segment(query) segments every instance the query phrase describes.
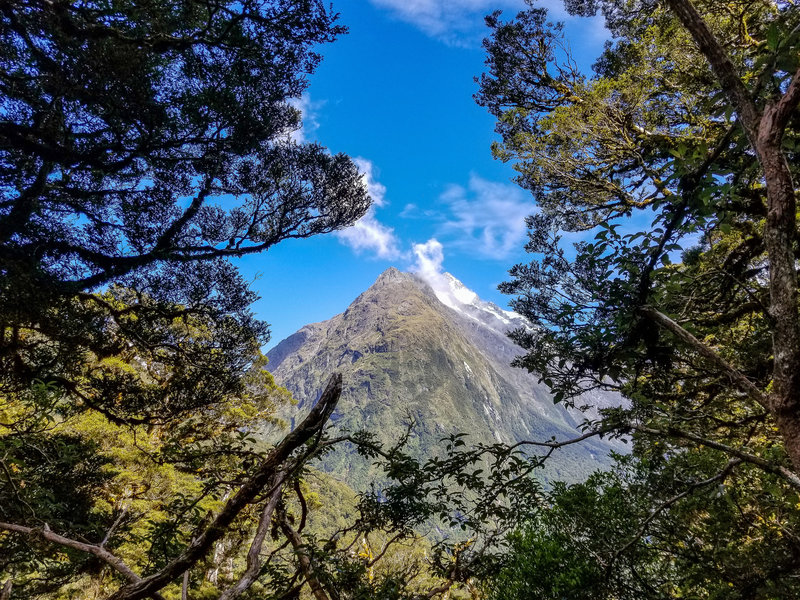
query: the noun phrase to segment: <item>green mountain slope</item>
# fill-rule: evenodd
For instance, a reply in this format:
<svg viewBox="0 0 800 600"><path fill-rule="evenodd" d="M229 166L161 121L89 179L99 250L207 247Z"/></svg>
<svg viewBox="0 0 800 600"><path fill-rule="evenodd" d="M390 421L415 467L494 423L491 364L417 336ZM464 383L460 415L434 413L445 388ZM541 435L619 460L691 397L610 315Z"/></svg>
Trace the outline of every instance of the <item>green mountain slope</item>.
<svg viewBox="0 0 800 600"><path fill-rule="evenodd" d="M332 372L342 372L346 388L333 419L339 429L371 431L382 441L390 444L403 433L410 418L416 424L410 440L411 451L425 457L435 453L443 437L460 431L470 434L468 441L512 443L524 439L566 438L576 435L576 418L560 406L555 406L534 377L506 365L515 351L479 301L463 309L447 307L421 278L390 268L343 313L324 322L307 325L269 351L270 367L278 382L287 387L298 401L299 413L310 406ZM608 444L598 440L563 449L549 461L543 476L573 481L582 479L590 472L607 465ZM361 490L378 474L356 454L340 451L327 456L323 468Z"/></svg>

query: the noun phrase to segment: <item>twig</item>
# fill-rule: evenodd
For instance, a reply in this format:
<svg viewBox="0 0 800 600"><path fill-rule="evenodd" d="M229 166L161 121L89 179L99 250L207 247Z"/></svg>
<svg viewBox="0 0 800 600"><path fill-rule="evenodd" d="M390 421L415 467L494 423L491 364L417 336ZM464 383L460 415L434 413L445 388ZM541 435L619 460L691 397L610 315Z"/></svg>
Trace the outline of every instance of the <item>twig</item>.
<svg viewBox="0 0 800 600"><path fill-rule="evenodd" d="M128 507L125 507L120 513L110 527L106 533L102 541L100 542L99 547L103 548L109 540L128 512Z"/></svg>
<svg viewBox="0 0 800 600"><path fill-rule="evenodd" d="M627 424L607 426L599 429L590 431L580 436L561 441L552 441L544 442L525 440L516 443L508 447L509 451L521 446L528 445L532 446L549 448L554 450L562 447L581 442L589 438L613 432L618 432L627 428Z"/></svg>
<svg viewBox="0 0 800 600"><path fill-rule="evenodd" d="M405 536L405 532L401 531L395 535L385 543L380 553L365 564L369 568L373 567L386 553L392 544L393 544L403 537Z"/></svg>

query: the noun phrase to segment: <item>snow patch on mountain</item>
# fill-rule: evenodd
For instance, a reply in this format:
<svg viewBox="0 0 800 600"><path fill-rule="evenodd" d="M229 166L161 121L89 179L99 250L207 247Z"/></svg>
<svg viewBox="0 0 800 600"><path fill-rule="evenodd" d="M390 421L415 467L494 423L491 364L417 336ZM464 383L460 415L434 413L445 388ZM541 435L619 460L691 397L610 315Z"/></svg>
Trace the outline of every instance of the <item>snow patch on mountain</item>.
<svg viewBox="0 0 800 600"><path fill-rule="evenodd" d="M423 244L415 244L413 250L416 257L416 263L411 270L431 287L438 299L446 306L503 334L510 329L529 326L528 321L516 313L502 309L493 303L481 300L478 294L468 288L450 273L443 272L442 265L444 258L442 246L435 238Z"/></svg>
<svg viewBox="0 0 800 600"><path fill-rule="evenodd" d="M438 299L444 304L450 308L473 320L477 321L483 325L503 334L510 330L522 327L530 327L528 321L518 313L500 308L494 303L481 300L478 294L468 288L459 280L450 273L436 273L432 278L430 273L421 273L417 274L430 285Z"/></svg>

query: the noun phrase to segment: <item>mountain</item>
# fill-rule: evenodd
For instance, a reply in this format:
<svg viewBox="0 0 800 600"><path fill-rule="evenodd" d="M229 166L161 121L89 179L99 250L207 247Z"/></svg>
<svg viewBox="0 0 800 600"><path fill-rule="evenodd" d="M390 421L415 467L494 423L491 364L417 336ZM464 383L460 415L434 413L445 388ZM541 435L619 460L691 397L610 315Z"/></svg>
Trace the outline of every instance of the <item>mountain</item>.
<svg viewBox="0 0 800 600"><path fill-rule="evenodd" d="M338 427L351 430L363 429L375 433L380 441L391 443L402 435L410 418L416 423L409 444L411 451L423 456L431 455L444 436L460 432L469 433L468 441L513 443L521 440L575 437L582 416L553 403L550 394L534 375L508 365L521 350L504 334L509 329L528 326L524 318L484 301L450 274L441 275L430 284L416 275L389 268L341 314L323 322L306 325L268 352L269 367L279 383L287 387L298 401L298 412L310 407L332 372L343 373L344 391L333 419ZM581 480L590 472L608 465L609 444L602 440L590 440L585 443L560 449L549 461L544 473L546 479ZM353 453L339 452L329 455L323 467L359 489L375 477L369 465ZM600 395L587 400L601 406L617 401L612 397Z"/></svg>

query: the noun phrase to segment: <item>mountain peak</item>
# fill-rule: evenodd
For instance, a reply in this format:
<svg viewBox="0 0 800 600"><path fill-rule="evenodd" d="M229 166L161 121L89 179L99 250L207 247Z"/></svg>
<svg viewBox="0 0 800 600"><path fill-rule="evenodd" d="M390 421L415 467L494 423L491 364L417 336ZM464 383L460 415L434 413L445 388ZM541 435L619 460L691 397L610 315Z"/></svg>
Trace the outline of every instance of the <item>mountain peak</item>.
<svg viewBox="0 0 800 600"><path fill-rule="evenodd" d="M382 272L374 282L361 296L378 293L383 294L387 293L393 295L398 293L398 288L409 291L413 289L422 292L427 295L432 295L431 291L425 281L421 278L413 273L402 271L394 267L390 267Z"/></svg>
<svg viewBox="0 0 800 600"><path fill-rule="evenodd" d="M470 289L449 272L439 273L419 273L419 277L429 285L440 302L461 315L503 334L512 329L529 326L528 321L515 312L503 309L493 303L482 300L477 293Z"/></svg>
<svg viewBox="0 0 800 600"><path fill-rule="evenodd" d="M391 266L381 273L376 281L379 281L389 279L395 279L402 275L402 272L395 267Z"/></svg>
<svg viewBox="0 0 800 600"><path fill-rule="evenodd" d="M521 351L504 333L526 322L522 318L485 301L450 274L430 271L415 274L389 268L342 313L324 322L309 325L268 352L269 366L277 381L286 386L300 403L299 411L307 410L331 372L342 372L345 384L339 407L333 417L338 426L352 431L365 428L375 432L381 442L392 445L403 433L409 416L417 423L409 445L418 456L434 455L443 437L456 432L469 432L478 443L513 442L523 440L573 437L582 415L573 416L563 407L555 404L537 376L509 365ZM587 450L571 448L559 454L566 462L552 461L553 469L571 469L573 465L581 465L578 477L604 464L608 444L593 439ZM328 460L324 466L362 488L379 476L369 462L350 455Z"/></svg>

